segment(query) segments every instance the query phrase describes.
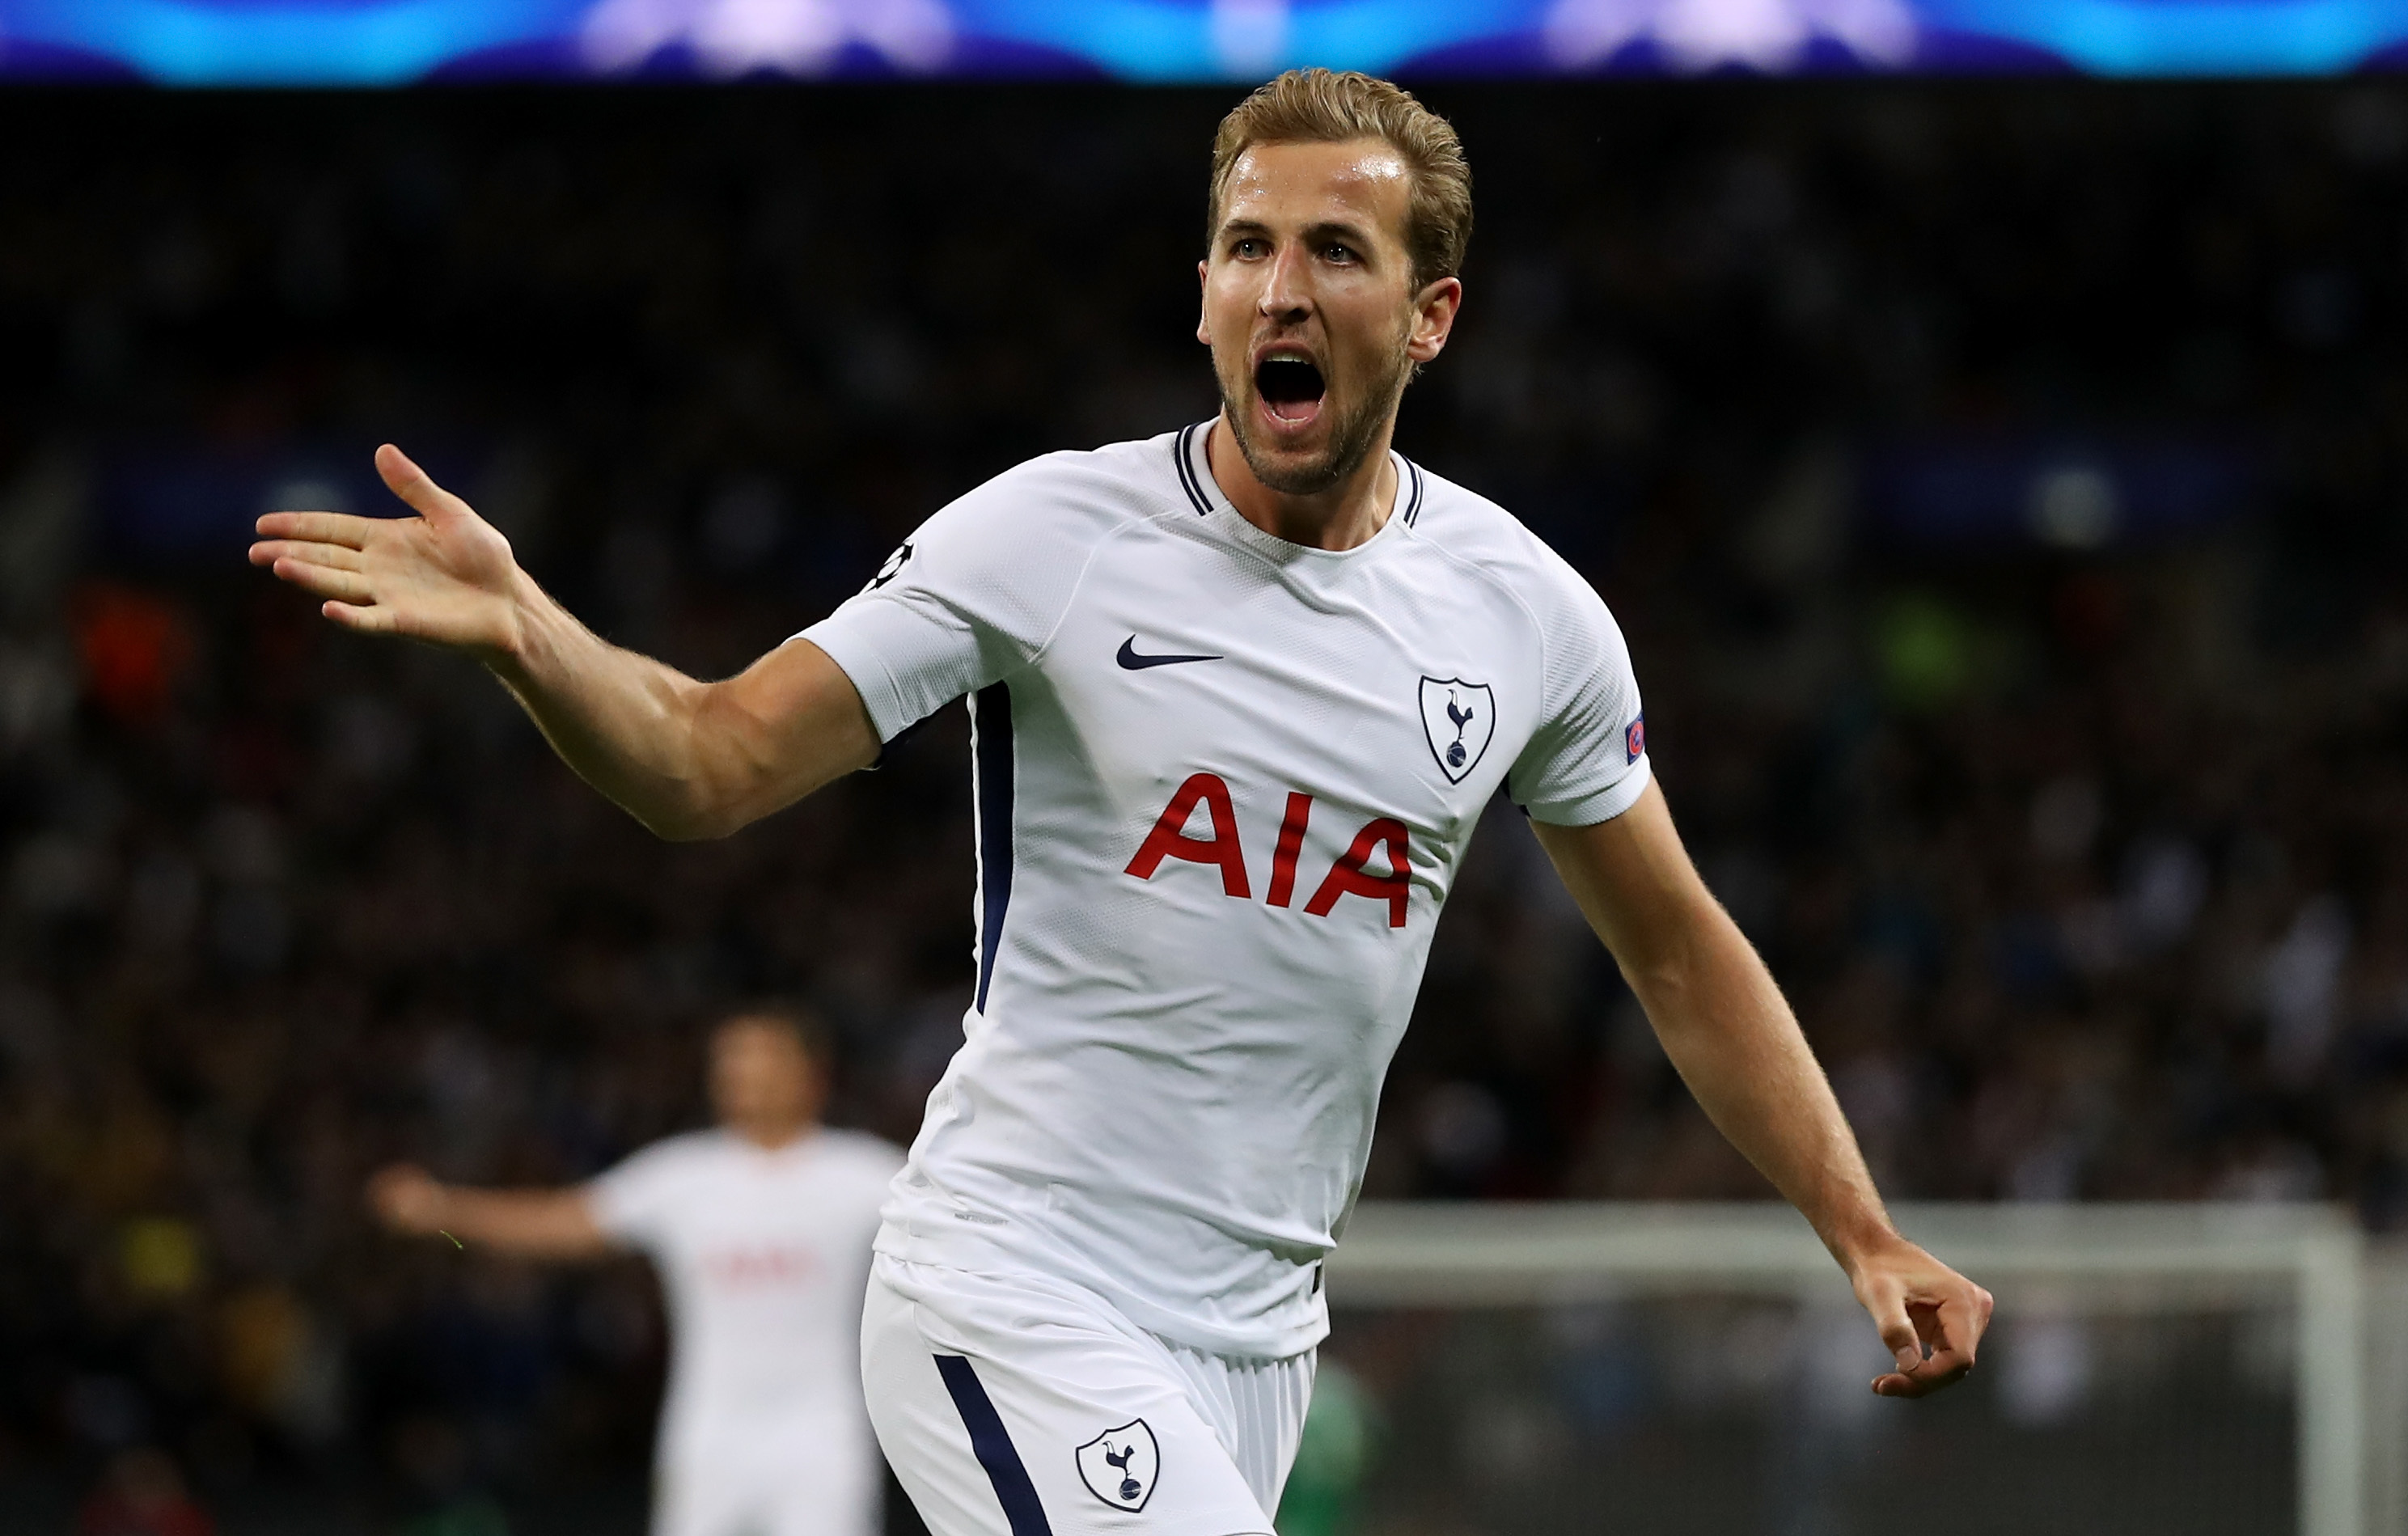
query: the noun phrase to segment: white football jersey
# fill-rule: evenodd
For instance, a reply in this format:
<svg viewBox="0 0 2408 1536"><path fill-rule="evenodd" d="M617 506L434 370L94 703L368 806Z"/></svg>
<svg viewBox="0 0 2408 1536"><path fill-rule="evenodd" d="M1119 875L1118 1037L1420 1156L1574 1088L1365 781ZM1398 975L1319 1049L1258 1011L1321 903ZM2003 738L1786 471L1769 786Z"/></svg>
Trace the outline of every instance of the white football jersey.
<svg viewBox="0 0 2408 1536"><path fill-rule="evenodd" d="M663 1459L673 1463L728 1440L817 1444L864 1457L871 1455L856 1363L860 1311L882 1201L902 1158L887 1142L861 1133L823 1129L773 1151L722 1129L673 1137L635 1154L587 1185L588 1207L604 1231L650 1256L660 1275L671 1324L671 1369L660 1431Z"/></svg>
<svg viewBox="0 0 2408 1536"><path fill-rule="evenodd" d="M806 632L854 682L882 740L960 696L971 696L979 855L976 1000L886 1213L878 1250L915 1263L968 1270L1031 1265L1097 1289L1146 1330L1216 1353L1279 1358L1314 1346L1327 1330L1317 1272L1359 1190L1384 1070L1411 1014L1437 917L1483 810L1501 784L1533 817L1571 825L1609 820L1634 804L1648 778L1640 700L1621 635L1597 593L1507 512L1402 459L1392 514L1373 538L1343 553L1299 547L1256 529L1218 491L1204 454L1210 423L1153 439L1032 460L971 492L928 519L858 596Z"/></svg>

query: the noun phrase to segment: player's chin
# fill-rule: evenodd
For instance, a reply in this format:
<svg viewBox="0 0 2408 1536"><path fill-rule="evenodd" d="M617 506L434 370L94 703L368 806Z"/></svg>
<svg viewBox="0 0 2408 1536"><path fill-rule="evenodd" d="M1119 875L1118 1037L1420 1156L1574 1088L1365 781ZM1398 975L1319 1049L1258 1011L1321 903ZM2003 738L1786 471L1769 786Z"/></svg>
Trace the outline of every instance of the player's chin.
<svg viewBox="0 0 2408 1536"><path fill-rule="evenodd" d="M1281 445L1258 443L1251 464L1257 479L1273 491L1295 495L1317 495L1328 490L1340 478L1334 468L1332 452L1325 442L1306 447L1284 448Z"/></svg>
<svg viewBox="0 0 2408 1536"><path fill-rule="evenodd" d="M1250 401L1252 435L1260 447L1282 455L1301 458L1326 454L1333 417L1326 395L1306 400L1273 400L1256 393Z"/></svg>

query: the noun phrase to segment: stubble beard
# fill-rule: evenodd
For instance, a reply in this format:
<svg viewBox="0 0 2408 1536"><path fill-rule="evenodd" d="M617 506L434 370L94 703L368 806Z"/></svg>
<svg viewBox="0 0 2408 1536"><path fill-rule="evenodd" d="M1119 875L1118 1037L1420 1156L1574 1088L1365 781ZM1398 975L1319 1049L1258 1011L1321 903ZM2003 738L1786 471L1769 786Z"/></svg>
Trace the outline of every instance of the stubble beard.
<svg viewBox="0 0 2408 1536"><path fill-rule="evenodd" d="M1281 463L1260 449L1254 436L1252 410L1257 395L1250 372L1233 380L1215 370L1225 414L1240 452L1255 479L1267 488L1287 495L1312 495L1326 492L1352 476L1366 461L1398 407L1413 365L1400 347L1386 376L1364 394L1355 407L1333 420L1326 446L1320 455L1302 463Z"/></svg>

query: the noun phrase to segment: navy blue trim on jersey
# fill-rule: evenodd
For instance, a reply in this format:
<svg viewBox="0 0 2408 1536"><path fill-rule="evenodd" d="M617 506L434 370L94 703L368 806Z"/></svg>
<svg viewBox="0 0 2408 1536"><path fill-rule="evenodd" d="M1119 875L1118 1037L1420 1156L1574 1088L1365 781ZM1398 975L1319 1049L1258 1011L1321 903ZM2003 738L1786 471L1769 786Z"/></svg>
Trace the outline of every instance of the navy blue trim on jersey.
<svg viewBox="0 0 2408 1536"><path fill-rule="evenodd" d="M1012 874L1014 778L1011 702L1008 684L996 683L979 691L971 699L973 754L980 834L979 868L982 898L978 975L975 1006L983 1014L997 956L1002 927L1010 895Z"/></svg>
<svg viewBox="0 0 2408 1536"><path fill-rule="evenodd" d="M1200 515L1209 515L1212 505L1200 488L1198 474L1192 456L1192 446L1197 438L1210 423L1196 423L1182 429L1178 437L1175 453L1176 467L1182 486Z"/></svg>
<svg viewBox="0 0 2408 1536"><path fill-rule="evenodd" d="M1417 466L1410 460L1399 455L1410 476L1411 489L1409 501L1403 515L1403 521L1407 526L1412 526L1416 520L1423 501L1425 487L1424 478Z"/></svg>
<svg viewBox="0 0 2408 1536"><path fill-rule="evenodd" d="M1030 1478L997 1413L967 1357L936 1354L934 1360L969 1434L974 1452L988 1476L1014 1536L1052 1536L1050 1526Z"/></svg>
<svg viewBox="0 0 2408 1536"><path fill-rule="evenodd" d="M879 754L866 771L877 771L885 765L888 754L904 745L921 733L935 717L931 714L904 726L892 738L882 743Z"/></svg>

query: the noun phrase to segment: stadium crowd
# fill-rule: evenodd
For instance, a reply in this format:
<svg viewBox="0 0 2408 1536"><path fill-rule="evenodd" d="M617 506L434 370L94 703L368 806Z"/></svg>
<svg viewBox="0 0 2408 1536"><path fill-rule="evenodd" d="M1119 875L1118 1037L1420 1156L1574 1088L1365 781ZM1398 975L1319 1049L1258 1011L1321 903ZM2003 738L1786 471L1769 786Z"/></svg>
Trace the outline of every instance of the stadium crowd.
<svg viewBox="0 0 2408 1536"><path fill-rule="evenodd" d="M613 639L721 674L825 612L933 508L1024 456L1175 428L1213 406L1193 323L1205 145L1224 95L1077 90L481 93L346 98L18 93L0 107L22 153L0 176L0 1486L115 1457L129 1487L169 1448L204 1491L338 1473L432 1532L494 1529L483 1493L641 1463L661 1344L639 1269L556 1279L372 1229L361 1181L395 1156L479 1182L573 1179L699 1115L699 1027L725 1002L769 992L808 998L846 1042L838 1118L904 1141L955 1041L971 975L966 727L953 711L867 774L725 844L659 845L561 769L499 688L452 659L348 639L241 560L251 516L280 505L382 510L367 452L397 439L507 529L530 568ZM1662 781L1704 869L1785 983L1891 1194L1942 1199L2344 1199L2378 1229L2408 1222L2408 365L2394 344L2408 287L2408 93L2378 81L2313 88L1727 83L1429 90L1471 149L1482 205L1459 343L1410 393L1400 447L1523 515L1601 589L1629 635ZM1497 807L1454 898L1386 1100L1368 1197L1700 1199L1767 1193L1693 1107L1509 805Z"/></svg>

